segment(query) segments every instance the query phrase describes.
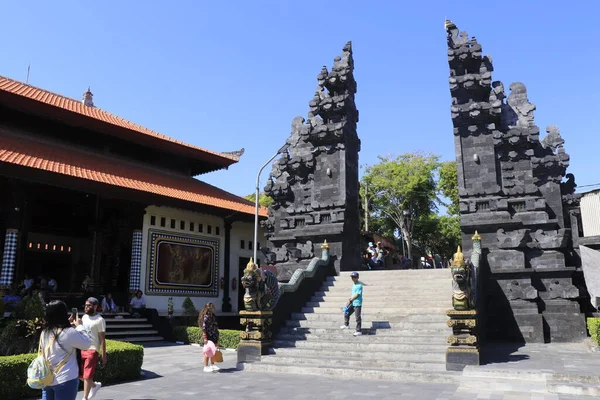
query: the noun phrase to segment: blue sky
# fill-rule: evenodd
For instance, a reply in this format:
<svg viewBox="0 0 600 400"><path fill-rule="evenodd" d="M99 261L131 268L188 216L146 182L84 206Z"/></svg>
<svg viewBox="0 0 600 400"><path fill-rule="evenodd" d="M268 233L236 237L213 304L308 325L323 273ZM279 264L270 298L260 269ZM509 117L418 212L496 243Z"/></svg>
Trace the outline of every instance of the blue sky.
<svg viewBox="0 0 600 400"><path fill-rule="evenodd" d="M220 2L192 1L3 1L2 48L0 75L25 81L27 66L31 64L30 83L77 99L91 85L96 106L178 139L217 151L232 151L243 147L247 150L240 162L228 170L204 175L199 178L239 195L252 194L257 170L286 140L294 116L306 116L322 64L330 67L348 39L353 41L360 116L358 132L362 142L361 165L377 163L377 156L419 151L441 155L444 160L454 159L444 17L448 17L482 44L485 53L492 56L495 69L493 78L508 85L515 81L525 82L531 102L537 105L536 122L543 133L547 125L558 125L572 159L569 171L575 173L578 185L600 183L600 103L599 2L581 1L574 5L556 1L504 1L500 2L444 1L331 1L233 0ZM262 175L261 188L269 172L268 167Z"/></svg>

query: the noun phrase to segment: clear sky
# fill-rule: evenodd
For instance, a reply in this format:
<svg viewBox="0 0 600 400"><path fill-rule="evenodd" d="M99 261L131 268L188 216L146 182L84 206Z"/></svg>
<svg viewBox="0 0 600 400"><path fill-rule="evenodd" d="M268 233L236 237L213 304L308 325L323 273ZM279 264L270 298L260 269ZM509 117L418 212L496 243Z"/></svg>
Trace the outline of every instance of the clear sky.
<svg viewBox="0 0 600 400"><path fill-rule="evenodd" d="M481 42L485 53L493 56L495 80L525 82L531 102L537 105L536 122L543 133L548 124L559 125L578 185L600 183L600 83L599 26L600 2L589 0L566 3L554 0L506 1L307 1L274 0L182 1L62 1L5 0L2 5L0 75L25 81L28 64L32 64L29 83L77 99L91 85L96 106L170 136L216 151L247 149L240 162L224 171L203 175L198 178L242 196L253 192L257 170L286 141L294 116L306 116L321 66L330 67L346 42L352 39L358 88L356 100L360 113L358 132L362 142L360 164L376 164L378 156L420 151L438 154L445 160L454 159L444 21L446 16ZM261 188L268 176L269 168L262 175Z"/></svg>

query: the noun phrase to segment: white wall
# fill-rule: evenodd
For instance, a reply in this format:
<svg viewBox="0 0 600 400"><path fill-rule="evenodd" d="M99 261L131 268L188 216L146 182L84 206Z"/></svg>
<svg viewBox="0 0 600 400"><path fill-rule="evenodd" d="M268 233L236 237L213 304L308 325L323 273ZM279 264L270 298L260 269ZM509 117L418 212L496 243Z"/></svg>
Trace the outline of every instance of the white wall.
<svg viewBox="0 0 600 400"><path fill-rule="evenodd" d="M239 260L240 257L247 258L253 257L254 233L254 223L234 222L232 226L231 235L230 271L230 278L236 278L237 283L235 291L230 291L230 295L232 311L238 312L238 298L240 289ZM266 241L263 228L259 226L258 235L258 242L260 246L266 246ZM265 259L259 249L257 256L258 260L262 262ZM242 242L244 246L242 249Z"/></svg>
<svg viewBox="0 0 600 400"><path fill-rule="evenodd" d="M600 192L598 191L583 194L580 201L580 206L582 222L582 225L584 237L596 236L600 236Z"/></svg>
<svg viewBox="0 0 600 400"><path fill-rule="evenodd" d="M146 294L150 269L149 244L149 230L160 230L189 237L206 238L218 241L220 254L219 259L217 284L220 285L220 281L224 274L225 231L223 219L214 215L202 214L184 210L167 207L149 206L144 217L142 246L141 287L148 307L157 309L160 314L166 314L169 296L173 298L174 312L178 316L182 311L182 303L187 296L161 295ZM239 281L238 273L239 265L239 257L252 257L252 251L248 246L253 240L254 223L234 222L231 231L230 279L236 278L237 286L236 291L231 291L231 279L228 283L230 290L230 296L233 313L238 311L238 301ZM219 286L218 297L211 297L195 295L189 296L199 311L209 301L214 303L218 312L222 311L223 290ZM259 227L259 243L264 246L265 242L263 229ZM171 229L171 219L175 219L175 228ZM245 249L240 248L240 240L244 240ZM151 226L151 219L154 215L156 224ZM165 218L165 226L161 227L161 218ZM194 231L190 231L190 223L194 223ZM199 233L199 224L203 225L203 232ZM184 230L180 228L181 221L185 222ZM207 227L211 225L211 235L207 231Z"/></svg>

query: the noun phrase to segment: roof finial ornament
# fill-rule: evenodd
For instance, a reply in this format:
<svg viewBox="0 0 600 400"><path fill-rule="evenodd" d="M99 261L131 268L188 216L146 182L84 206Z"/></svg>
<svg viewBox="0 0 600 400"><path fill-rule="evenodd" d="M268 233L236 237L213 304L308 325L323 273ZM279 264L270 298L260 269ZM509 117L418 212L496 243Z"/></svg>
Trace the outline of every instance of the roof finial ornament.
<svg viewBox="0 0 600 400"><path fill-rule="evenodd" d="M93 94L90 87L89 86L87 90L83 95L82 103L86 106L93 107L94 107L93 98Z"/></svg>

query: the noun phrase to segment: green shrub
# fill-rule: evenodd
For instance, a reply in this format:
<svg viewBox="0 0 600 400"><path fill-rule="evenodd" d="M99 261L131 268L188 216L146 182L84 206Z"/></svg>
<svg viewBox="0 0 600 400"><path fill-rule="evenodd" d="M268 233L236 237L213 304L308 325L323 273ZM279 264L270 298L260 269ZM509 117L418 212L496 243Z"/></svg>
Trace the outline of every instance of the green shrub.
<svg viewBox="0 0 600 400"><path fill-rule="evenodd" d="M3 382L0 386L0 398L5 399L16 399L26 397L40 397L40 391L31 389L26 385L27 373L27 369L29 365L38 354L20 354L22 355L0 356L0 382Z"/></svg>
<svg viewBox="0 0 600 400"><path fill-rule="evenodd" d="M203 344L202 331L199 327L192 327L178 326L173 328L173 334L176 341L187 343ZM236 330L219 330L219 346L227 348L237 348L240 341L240 331Z"/></svg>
<svg viewBox="0 0 600 400"><path fill-rule="evenodd" d="M240 330L220 330L219 344L221 347L237 349L240 342Z"/></svg>
<svg viewBox="0 0 600 400"><path fill-rule="evenodd" d="M107 365L96 370L95 380L105 383L112 383L138 379L140 376L143 359L143 347L129 343L107 340L107 355L108 361ZM0 357L0 395L0 399L14 399L26 397L40 397L40 391L32 390L26 385L27 371L28 366L38 354L20 354L22 355L6 356Z"/></svg>
<svg viewBox="0 0 600 400"><path fill-rule="evenodd" d="M186 317L186 321L188 325L190 325L194 323L198 315L198 312L193 302L190 298L191 297L186 297L183 302L182 304L182 308Z"/></svg>
<svg viewBox="0 0 600 400"><path fill-rule="evenodd" d="M9 319L0 333L0 356L6 356L24 354L37 351L39 336L26 336L27 332L26 328L15 319Z"/></svg>
<svg viewBox="0 0 600 400"><path fill-rule="evenodd" d="M25 297L19 304L16 309L15 312L17 318L22 319L28 320L43 319L45 316L45 306L41 300L38 295L34 294L33 295Z"/></svg>
<svg viewBox="0 0 600 400"><path fill-rule="evenodd" d="M107 363L104 367L98 368L95 376L95 380L105 383L111 383L139 379L143 362L144 350L143 346L129 343L111 340L107 340Z"/></svg>
<svg viewBox="0 0 600 400"><path fill-rule="evenodd" d="M173 328L173 335L176 341L186 343L203 343L202 334L202 330L197 327L177 326Z"/></svg>
<svg viewBox="0 0 600 400"><path fill-rule="evenodd" d="M587 325L589 333L593 340L596 344L600 345L600 318L588 318L587 321Z"/></svg>

